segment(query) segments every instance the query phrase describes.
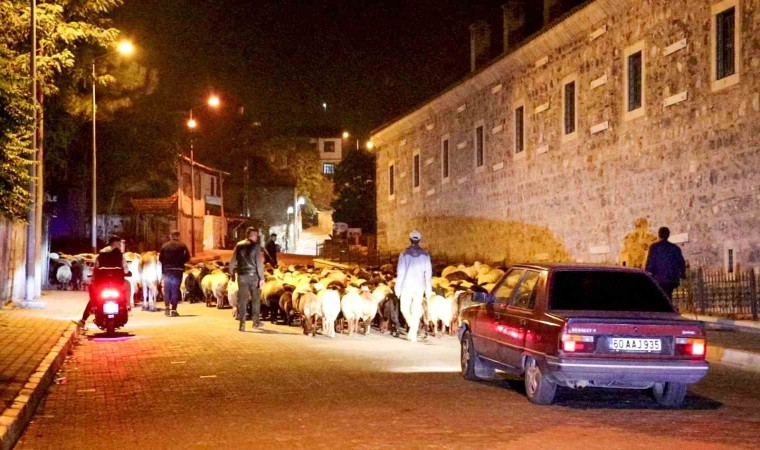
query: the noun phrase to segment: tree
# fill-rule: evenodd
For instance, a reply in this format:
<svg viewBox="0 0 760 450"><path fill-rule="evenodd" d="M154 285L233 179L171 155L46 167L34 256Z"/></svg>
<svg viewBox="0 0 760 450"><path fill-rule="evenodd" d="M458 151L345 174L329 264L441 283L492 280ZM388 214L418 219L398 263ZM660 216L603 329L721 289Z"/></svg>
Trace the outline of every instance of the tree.
<svg viewBox="0 0 760 450"><path fill-rule="evenodd" d="M29 150L33 129L33 103L31 97L30 53L31 11L29 2L25 0L0 0L0 92L0 151L0 215L23 220L29 205L28 181L28 163L24 158L30 155ZM65 76L75 66L77 52L110 46L119 35L119 31L111 27L107 14L122 4L124 0L57 0L51 3L40 0L36 9L38 45L37 52L37 70L40 96L52 96L59 93Z"/></svg>
<svg viewBox="0 0 760 450"><path fill-rule="evenodd" d="M336 222L345 222L351 227L361 228L364 233L375 233L376 227L375 157L375 155L365 150L350 150L341 163L336 166L333 180L336 197L332 204L334 210L332 219Z"/></svg>

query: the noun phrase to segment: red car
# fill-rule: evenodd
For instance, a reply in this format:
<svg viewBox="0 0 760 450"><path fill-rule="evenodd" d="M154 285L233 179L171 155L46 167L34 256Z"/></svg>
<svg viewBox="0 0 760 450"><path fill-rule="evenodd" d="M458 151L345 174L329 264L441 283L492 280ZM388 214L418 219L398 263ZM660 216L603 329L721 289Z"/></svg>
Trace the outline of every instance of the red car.
<svg viewBox="0 0 760 450"><path fill-rule="evenodd" d="M688 384L700 381L707 373L705 332L701 322L682 318L649 274L643 271L623 267L582 264L523 264L514 266L498 281L490 293L474 293L476 304L462 310L463 325L460 331L462 375L468 380L491 379L496 371L523 375L528 398L536 404L552 404L558 385L572 388L593 387L637 389L650 389L656 401L663 406L678 407L683 403Z"/></svg>

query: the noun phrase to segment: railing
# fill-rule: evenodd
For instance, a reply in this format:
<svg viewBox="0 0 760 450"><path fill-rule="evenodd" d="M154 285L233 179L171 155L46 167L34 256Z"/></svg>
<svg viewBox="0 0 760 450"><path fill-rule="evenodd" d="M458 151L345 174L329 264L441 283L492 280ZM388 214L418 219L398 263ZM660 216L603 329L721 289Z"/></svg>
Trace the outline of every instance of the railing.
<svg viewBox="0 0 760 450"><path fill-rule="evenodd" d="M673 297L674 302L681 312L690 312L702 314L725 316L742 319L759 320L760 298L758 294L758 274L752 269L738 269L733 273L727 273L723 271L700 269L689 271L686 278L674 292Z"/></svg>

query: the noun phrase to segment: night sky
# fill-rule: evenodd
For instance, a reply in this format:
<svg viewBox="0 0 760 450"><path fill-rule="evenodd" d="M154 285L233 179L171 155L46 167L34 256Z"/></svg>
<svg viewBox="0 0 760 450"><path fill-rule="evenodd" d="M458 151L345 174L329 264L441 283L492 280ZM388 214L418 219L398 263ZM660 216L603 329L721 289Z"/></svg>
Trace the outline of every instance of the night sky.
<svg viewBox="0 0 760 450"><path fill-rule="evenodd" d="M228 109L237 111L243 106L248 117L261 122L271 135L324 126L350 130L365 137L374 128L410 109L463 77L469 69L469 24L480 18L493 22L494 45L500 48L501 0L324 1L128 0L115 16L116 25L139 46L141 63L159 69L160 86L150 100L152 107L171 111L185 109L201 102L206 92L214 90L222 96ZM327 114L320 108L323 101L328 103Z"/></svg>

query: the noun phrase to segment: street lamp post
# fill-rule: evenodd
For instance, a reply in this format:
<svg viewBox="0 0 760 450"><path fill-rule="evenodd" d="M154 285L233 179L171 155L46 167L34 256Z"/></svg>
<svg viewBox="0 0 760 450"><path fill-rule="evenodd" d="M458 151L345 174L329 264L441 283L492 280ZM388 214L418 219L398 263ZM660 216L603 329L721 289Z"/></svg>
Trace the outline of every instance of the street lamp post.
<svg viewBox="0 0 760 450"><path fill-rule="evenodd" d="M96 62L100 59L118 53L127 56L131 55L134 51L134 47L129 41L123 41L117 45L117 50L94 58L92 61L92 153L92 205L91 244L93 252L97 254L97 164L97 141L96 137L97 131L96 81Z"/></svg>
<svg viewBox="0 0 760 450"><path fill-rule="evenodd" d="M194 158L194 141L191 133L190 142L190 179L191 177L190 210L191 219L190 228L190 233L191 237L190 242L190 248L191 256L196 256L195 241L195 190L196 192L195 184L194 167L195 163ZM189 118L187 122L187 127L191 132L195 130L198 125L197 121L193 118L193 110L204 105L202 104L189 109ZM215 95L211 95L205 104L214 108L220 107L220 101L219 97ZM178 226L181 219L178 215ZM181 198L177 200L180 202Z"/></svg>

